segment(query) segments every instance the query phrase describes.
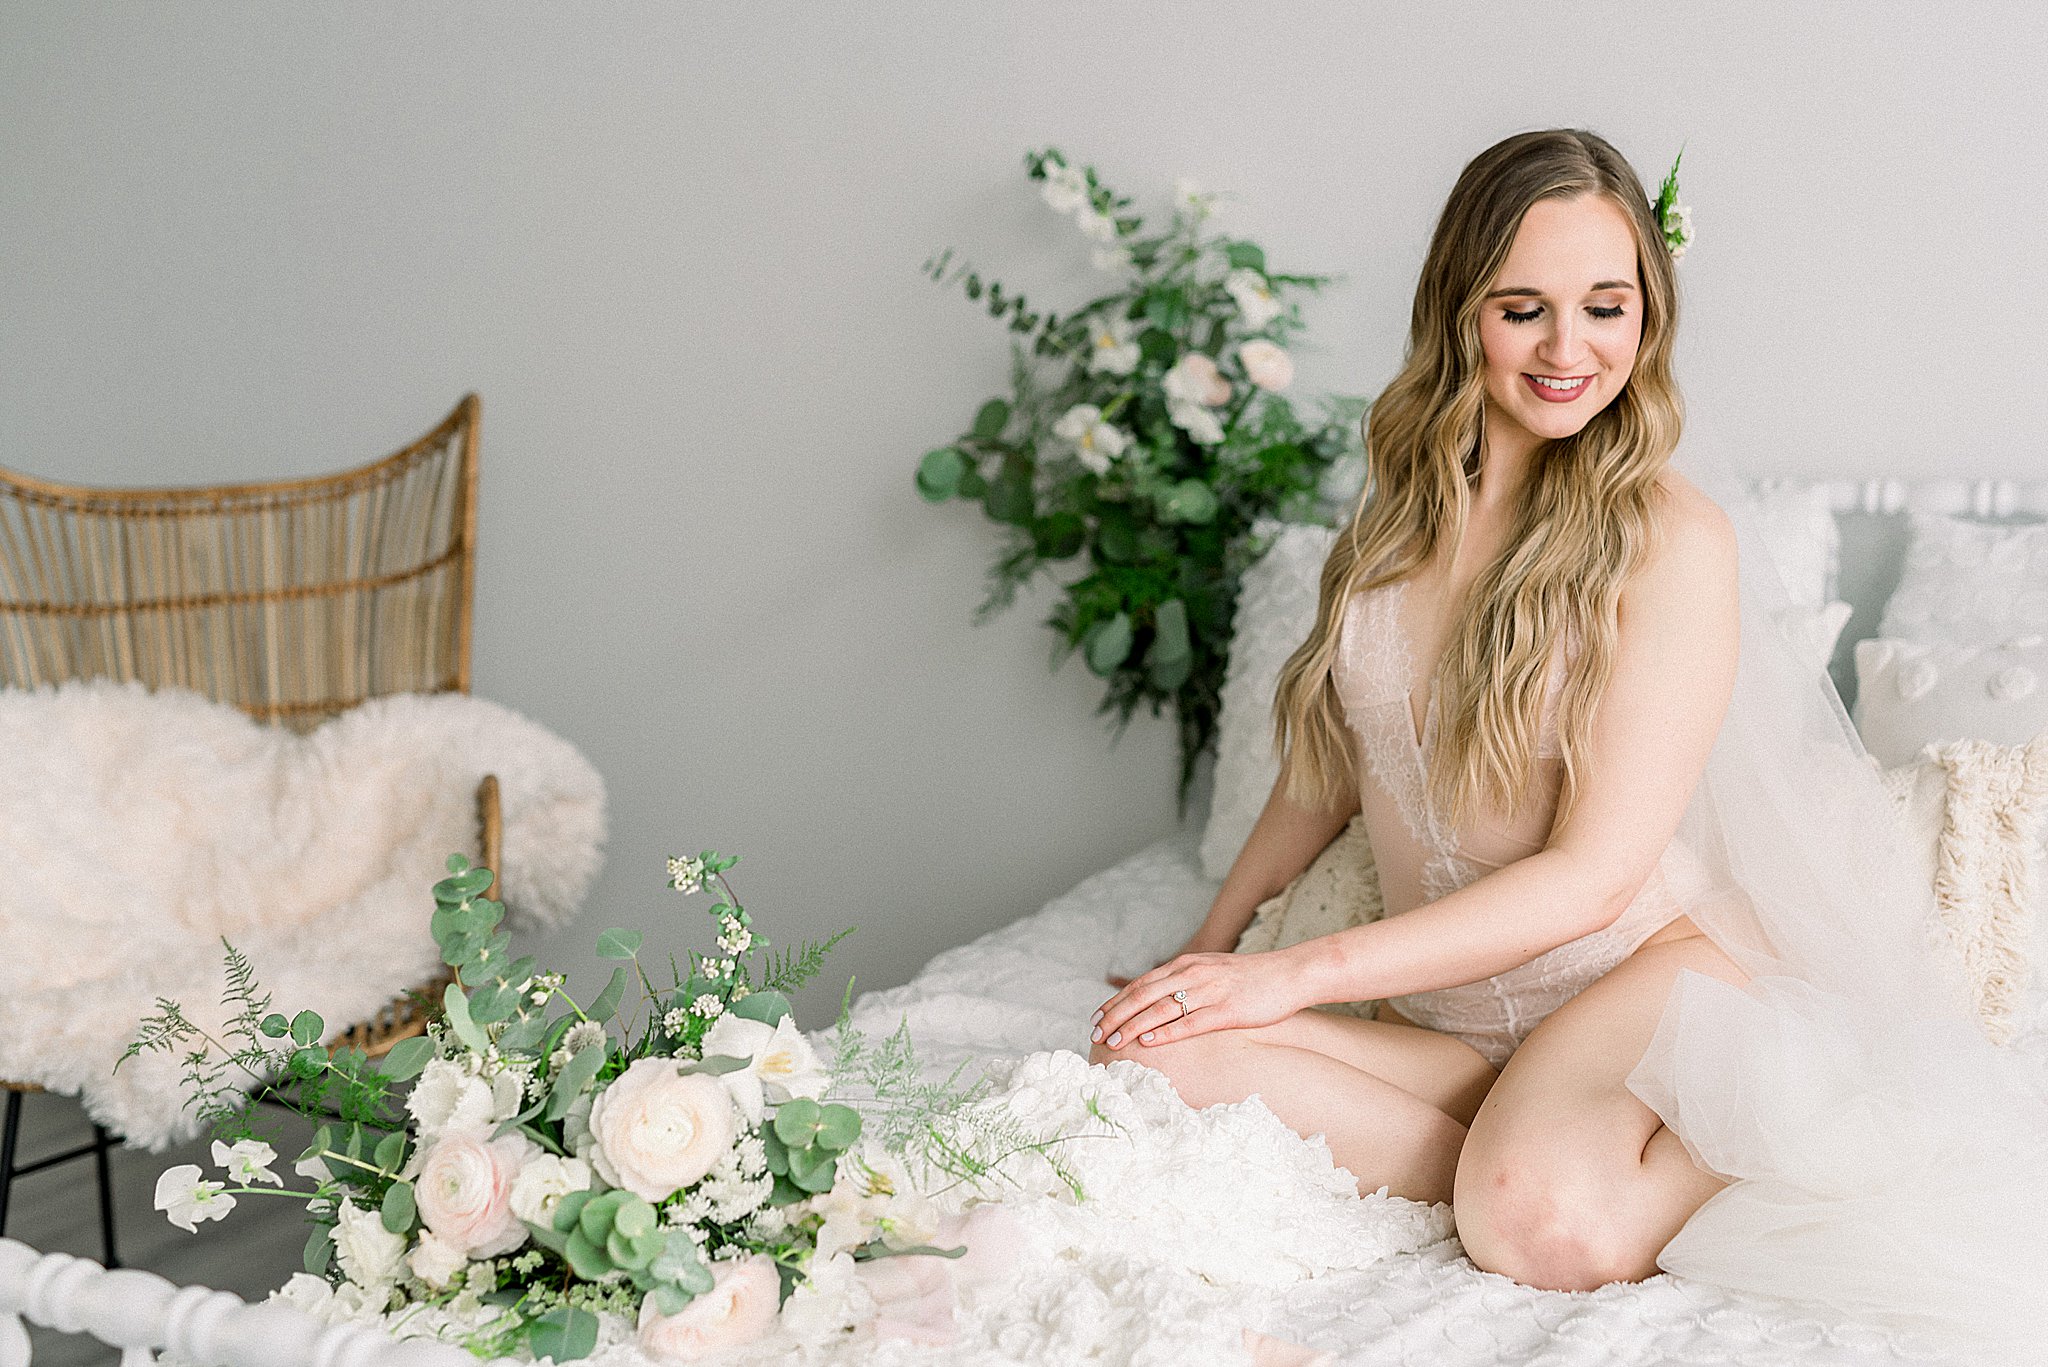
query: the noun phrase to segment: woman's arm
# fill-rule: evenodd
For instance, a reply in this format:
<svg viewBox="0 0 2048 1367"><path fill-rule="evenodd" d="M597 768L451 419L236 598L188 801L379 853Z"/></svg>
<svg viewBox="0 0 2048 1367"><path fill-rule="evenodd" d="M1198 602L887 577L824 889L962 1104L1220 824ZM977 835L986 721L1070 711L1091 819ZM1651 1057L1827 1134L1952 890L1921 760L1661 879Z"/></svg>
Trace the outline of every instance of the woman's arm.
<svg viewBox="0 0 2048 1367"><path fill-rule="evenodd" d="M1204 922L1183 952L1231 952L1260 904L1282 891L1340 834L1360 806L1356 786L1351 787L1346 803L1327 811L1303 807L1287 797L1284 773L1277 781L1259 817L1225 879Z"/></svg>
<svg viewBox="0 0 2048 1367"><path fill-rule="evenodd" d="M1612 923L1633 901L1671 840L1702 772L1732 693L1739 635L1736 551L1732 526L1718 507L1691 486L1673 481L1659 549L1622 592L1613 670L1592 725L1577 807L1541 850L1411 912L1302 943L1300 967L1315 1002L1366 1000L1481 981Z"/></svg>

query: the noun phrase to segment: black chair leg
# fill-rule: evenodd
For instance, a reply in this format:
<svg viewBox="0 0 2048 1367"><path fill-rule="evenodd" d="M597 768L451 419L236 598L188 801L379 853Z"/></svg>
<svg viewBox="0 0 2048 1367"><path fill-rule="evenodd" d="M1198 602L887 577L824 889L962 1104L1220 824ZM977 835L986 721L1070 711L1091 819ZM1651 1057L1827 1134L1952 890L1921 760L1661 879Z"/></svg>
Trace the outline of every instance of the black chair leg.
<svg viewBox="0 0 2048 1367"><path fill-rule="evenodd" d="M109 1132L96 1122L93 1126L100 1210L100 1218L105 1267L112 1268L120 1266L116 1250L114 1212L109 1156L113 1141Z"/></svg>
<svg viewBox="0 0 2048 1367"><path fill-rule="evenodd" d="M4 1132L0 1132L0 1236L4 1238L13 1180L15 1176L15 1159L19 1134L22 1103L22 1093L9 1089L6 1094Z"/></svg>

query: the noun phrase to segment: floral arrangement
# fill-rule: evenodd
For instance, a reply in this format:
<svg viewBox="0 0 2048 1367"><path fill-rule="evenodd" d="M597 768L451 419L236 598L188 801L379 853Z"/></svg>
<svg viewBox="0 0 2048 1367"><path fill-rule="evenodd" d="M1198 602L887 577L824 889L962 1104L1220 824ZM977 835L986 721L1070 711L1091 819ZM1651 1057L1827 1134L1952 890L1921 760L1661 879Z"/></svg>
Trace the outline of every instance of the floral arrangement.
<svg viewBox="0 0 2048 1367"><path fill-rule="evenodd" d="M853 1328L864 1309L877 1330L942 1342L952 1309L949 1266L1001 1210L987 1203L943 1214L930 1182L944 1174L975 1189L1010 1155L1031 1149L1060 1171L1057 1137L1036 1136L999 1110L976 1109L985 1086L924 1081L904 1029L878 1047L850 1027L844 1005L829 1065L796 1027L786 993L815 975L839 938L772 953L724 876L737 859L709 851L669 861L670 886L686 895L713 888L717 952L668 963L673 986L657 989L641 960L641 934L613 928L598 936L597 955L620 964L596 999L580 1005L530 958L513 958L489 871L456 854L434 889L433 935L454 975L440 1018L375 1062L355 1048L327 1051L318 1014L272 1012L245 959L228 945L225 1038L197 1027L176 1003L162 999L123 1059L145 1049L184 1050L189 1105L212 1124L218 1179L187 1163L161 1174L154 1204L182 1229L227 1216L241 1196L282 1195L305 1201L312 1225L304 1266L279 1295L329 1320L370 1319L396 1335L451 1339L483 1358L522 1353L562 1362L590 1355L606 1324L631 1327L644 1354L677 1363L784 1328L810 1342ZM287 1186L245 1086L259 1082L318 1125Z"/></svg>
<svg viewBox="0 0 2048 1367"><path fill-rule="evenodd" d="M1015 333L1010 394L981 403L966 433L921 458L914 482L927 500L973 499L1007 531L977 621L1012 603L1017 589L1042 569L1079 558L1081 567L1047 621L1059 636L1055 668L1075 649L1108 685L1100 711L1116 713L1119 735L1138 705L1173 706L1178 723L1183 804L1199 756L1213 745L1240 575L1266 547L1253 528L1262 519L1328 522L1356 488L1328 493L1326 477L1340 458L1353 455L1362 481L1362 399L1326 399L1321 418L1305 421L1283 395L1295 377L1287 343L1302 324L1292 292L1318 289L1333 277L1274 272L1257 242L1206 231L1219 197L1179 180L1168 227L1156 232L1095 174L1052 148L1025 156L1025 169L1052 208L1074 219L1098 269L1123 277L1119 287L1064 316L1032 311L1026 300L964 265L951 268L950 248L925 266L936 281L954 280Z"/></svg>
<svg viewBox="0 0 2048 1367"><path fill-rule="evenodd" d="M1653 206L1653 216L1663 236L1668 253L1675 260L1682 258L1694 239L1691 209L1677 199L1677 173L1683 150L1682 146L1662 184Z"/></svg>

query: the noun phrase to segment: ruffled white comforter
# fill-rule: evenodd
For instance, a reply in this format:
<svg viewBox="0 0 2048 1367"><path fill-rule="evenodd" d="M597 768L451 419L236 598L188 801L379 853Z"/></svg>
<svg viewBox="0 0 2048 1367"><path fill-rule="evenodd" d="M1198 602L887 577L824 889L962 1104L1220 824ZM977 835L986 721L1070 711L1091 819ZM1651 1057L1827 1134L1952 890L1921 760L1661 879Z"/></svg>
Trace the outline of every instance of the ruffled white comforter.
<svg viewBox="0 0 2048 1367"><path fill-rule="evenodd" d="M1461 1253L1446 1208L1385 1197L1356 1201L1321 1138L1298 1138L1256 1099L1194 1113L1151 1070L1127 1061L1092 1070L1085 1062L1089 1015L1108 993L1104 974L1142 970L1183 942L1217 891L1199 872L1193 835L1172 836L1093 877L1033 915L937 957L909 985L860 997L853 1018L864 1031L887 1033L906 1019L925 1063L942 1073L963 1057L1033 1057L995 1065L1025 1117L1058 1123L1062 1089L1129 1093L1132 1112L1150 1119L1121 1160L1111 1153L1120 1140L1085 1146L1087 1163L1117 1165L1093 1201L1076 1207L1047 1200L1026 1219L1066 1252L1030 1260L1008 1294L963 1306L959 1341L947 1348L847 1343L830 1361L931 1363L1244 1362L1243 1327L1329 1351L1343 1364L1540 1365L1699 1363L1838 1365L1961 1361L1947 1345L1665 1276L1587 1293L1539 1292L1478 1269ZM2048 1014L2037 991L2016 1048L2048 1068Z"/></svg>

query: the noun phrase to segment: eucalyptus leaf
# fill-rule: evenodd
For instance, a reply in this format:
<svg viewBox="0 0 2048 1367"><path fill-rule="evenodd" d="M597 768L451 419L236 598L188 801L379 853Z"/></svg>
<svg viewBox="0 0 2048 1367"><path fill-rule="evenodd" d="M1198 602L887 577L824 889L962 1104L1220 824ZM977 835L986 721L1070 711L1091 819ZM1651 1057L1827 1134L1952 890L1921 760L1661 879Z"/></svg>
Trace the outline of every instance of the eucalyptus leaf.
<svg viewBox="0 0 2048 1367"><path fill-rule="evenodd" d="M729 1013L741 1018L773 1026L792 1013L792 1007L787 998L780 993L772 990L754 991L728 1006Z"/></svg>
<svg viewBox="0 0 2048 1367"><path fill-rule="evenodd" d="M563 1255L577 1277L590 1281L596 1281L616 1270L605 1249L590 1238L580 1227L569 1234L564 1246Z"/></svg>
<svg viewBox="0 0 2048 1367"><path fill-rule="evenodd" d="M631 960L638 954L644 938L641 932L622 928L611 928L602 932L598 938L595 951L598 958L613 960Z"/></svg>
<svg viewBox="0 0 2048 1367"><path fill-rule="evenodd" d="M454 873L433 885L432 894L437 902L452 905L477 897L489 889L494 877L491 870L479 867L470 867Z"/></svg>
<svg viewBox="0 0 2048 1367"><path fill-rule="evenodd" d="M916 486L921 496L932 502L943 502L961 491L962 479L970 466L957 449L947 447L928 451L921 461L915 476Z"/></svg>
<svg viewBox="0 0 2048 1367"><path fill-rule="evenodd" d="M1263 251L1257 244L1246 241L1233 241L1226 248L1227 259L1233 268L1247 268L1258 271L1263 274L1265 270L1265 259Z"/></svg>
<svg viewBox="0 0 2048 1367"><path fill-rule="evenodd" d="M573 1056L554 1079L544 1118L550 1122L562 1120L585 1088L594 1080L607 1055L607 1045L600 1043L587 1046Z"/></svg>
<svg viewBox="0 0 2048 1367"><path fill-rule="evenodd" d="M300 1046L311 1046L318 1043L324 1028L323 1019L315 1011L303 1010L293 1017L289 1026L290 1037Z"/></svg>
<svg viewBox="0 0 2048 1367"><path fill-rule="evenodd" d="M501 983L486 983L470 995L468 1003L471 1020L480 1025L502 1022L510 1017L519 1005L520 995L516 989Z"/></svg>
<svg viewBox="0 0 2048 1367"><path fill-rule="evenodd" d="M467 997L460 985L451 983L444 992L444 1010L449 1025L463 1044L480 1054L488 1052L490 1045L487 1035L472 1019L468 1010Z"/></svg>
<svg viewBox="0 0 2048 1367"><path fill-rule="evenodd" d="M587 1015L590 1019L600 1021L613 1014L619 1006L629 980L627 970L621 967L615 970L606 987L588 1009Z"/></svg>
<svg viewBox="0 0 2048 1367"><path fill-rule="evenodd" d="M1148 664L1156 664L1163 661L1183 659L1191 654L1191 647L1186 603L1179 599L1173 599L1161 604L1155 611L1154 639L1147 653Z"/></svg>
<svg viewBox="0 0 2048 1367"><path fill-rule="evenodd" d="M410 1230L416 1220L416 1205L414 1188L411 1183L397 1182L388 1188L381 1206L382 1223L386 1230L395 1234L403 1234Z"/></svg>
<svg viewBox="0 0 2048 1367"><path fill-rule="evenodd" d="M816 1134L816 1145L846 1152L858 1140L861 1130L861 1117L857 1111L844 1105L828 1104L821 1108Z"/></svg>
<svg viewBox="0 0 2048 1367"><path fill-rule="evenodd" d="M978 410L973 423L972 432L975 438L981 441L993 443L999 440L1008 424L1011 414L1011 405L1000 399L991 399Z"/></svg>
<svg viewBox="0 0 2048 1367"><path fill-rule="evenodd" d="M595 1196L594 1192L586 1190L571 1192L562 1196L558 1202L553 1219L554 1228L565 1235L578 1227L583 1209Z"/></svg>
<svg viewBox="0 0 2048 1367"><path fill-rule="evenodd" d="M317 1224L310 1232L303 1250L303 1265L306 1272L316 1276L323 1276L329 1267L334 1251L331 1225Z"/></svg>
<svg viewBox="0 0 2048 1367"><path fill-rule="evenodd" d="M377 1145L373 1153L373 1162L384 1172L396 1172L404 1157L407 1139L406 1133L401 1130L386 1135Z"/></svg>
<svg viewBox="0 0 2048 1367"><path fill-rule="evenodd" d="M1128 614L1119 612L1111 618L1096 624L1084 638L1083 647L1084 657L1090 670L1099 676L1108 677L1129 657L1134 639L1133 628Z"/></svg>
<svg viewBox="0 0 2048 1367"><path fill-rule="evenodd" d="M1200 480L1189 479L1176 484L1166 498L1161 510L1163 515L1174 521L1191 524L1205 524L1214 520L1219 508L1218 500L1210 486Z"/></svg>
<svg viewBox="0 0 2048 1367"><path fill-rule="evenodd" d="M536 1357L546 1357L561 1363L585 1358L595 1349L600 1323L591 1311L567 1306L558 1306L532 1321L527 1328L528 1345Z"/></svg>
<svg viewBox="0 0 2048 1367"><path fill-rule="evenodd" d="M399 1042L388 1051L381 1064L380 1072L387 1081L398 1082L417 1077L434 1055L434 1042L426 1036L415 1036Z"/></svg>

